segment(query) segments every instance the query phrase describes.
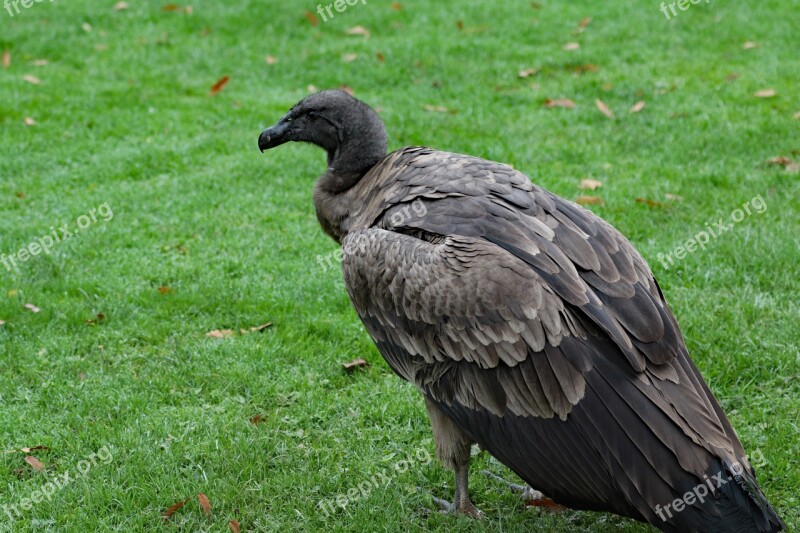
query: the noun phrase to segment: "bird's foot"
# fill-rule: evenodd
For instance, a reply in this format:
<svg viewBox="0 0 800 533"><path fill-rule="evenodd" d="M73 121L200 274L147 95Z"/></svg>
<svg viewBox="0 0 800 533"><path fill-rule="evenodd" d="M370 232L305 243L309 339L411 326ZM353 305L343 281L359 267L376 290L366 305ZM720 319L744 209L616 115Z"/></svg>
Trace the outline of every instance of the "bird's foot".
<svg viewBox="0 0 800 533"><path fill-rule="evenodd" d="M449 514L461 514L479 520L484 518L484 513L477 509L472 502L468 499L465 501L460 502L460 505L432 496L433 501L439 506L442 513Z"/></svg>
<svg viewBox="0 0 800 533"><path fill-rule="evenodd" d="M534 489L529 485L521 485L508 482L496 474L485 469L483 473L489 477L503 483L514 492L518 493L526 506L537 507L541 507L549 510L553 512L560 512L567 509L556 503L551 499L546 497L542 492Z"/></svg>

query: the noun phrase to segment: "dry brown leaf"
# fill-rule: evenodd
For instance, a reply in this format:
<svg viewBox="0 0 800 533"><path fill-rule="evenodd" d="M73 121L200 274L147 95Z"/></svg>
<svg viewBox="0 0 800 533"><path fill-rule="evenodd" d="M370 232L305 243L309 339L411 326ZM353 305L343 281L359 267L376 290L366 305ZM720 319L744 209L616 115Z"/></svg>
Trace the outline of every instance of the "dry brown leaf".
<svg viewBox="0 0 800 533"><path fill-rule="evenodd" d="M2 64L4 69L8 69L10 67L11 63L11 55L9 51L8 50L4 50L2 56Z"/></svg>
<svg viewBox="0 0 800 533"><path fill-rule="evenodd" d="M593 179L587 178L585 179L581 179L579 186L580 189L587 190L594 190L602 186L603 182Z"/></svg>
<svg viewBox="0 0 800 533"><path fill-rule="evenodd" d="M747 42L743 43L743 49L748 50L748 49L752 49L758 47L758 44L752 41L745 41Z"/></svg>
<svg viewBox="0 0 800 533"><path fill-rule="evenodd" d="M347 53L349 54L344 54L342 57L342 61L346 63L350 63L354 61L358 58L358 54L354 53Z"/></svg>
<svg viewBox="0 0 800 533"><path fill-rule="evenodd" d="M738 73L732 72L726 76L726 81L731 82L737 80L741 75Z"/></svg>
<svg viewBox="0 0 800 533"><path fill-rule="evenodd" d="M256 326L250 327L249 330L251 332L261 332L272 326L273 322L269 322Z"/></svg>
<svg viewBox="0 0 800 533"><path fill-rule="evenodd" d="M229 526L230 528L232 533L240 533L241 531L241 527L238 521L236 520L233 520L229 521Z"/></svg>
<svg viewBox="0 0 800 533"><path fill-rule="evenodd" d="M166 286L162 286L158 288L159 293L164 294L166 294L170 292L173 292L173 289L170 287Z"/></svg>
<svg viewBox="0 0 800 533"><path fill-rule="evenodd" d="M787 157L781 156L777 156L767 160L766 163L770 165L777 165L785 167L792 164L792 160Z"/></svg>
<svg viewBox="0 0 800 533"><path fill-rule="evenodd" d="M459 19L458 21L457 19L456 25L459 30L463 30L464 29L464 25L463 21Z"/></svg>
<svg viewBox="0 0 800 533"><path fill-rule="evenodd" d="M23 121L26 126L31 126L36 125L36 121L33 118L29 117L25 117Z"/></svg>
<svg viewBox="0 0 800 533"><path fill-rule="evenodd" d="M255 415L253 416L249 419L250 423L257 426L264 421L264 416L260 415Z"/></svg>
<svg viewBox="0 0 800 533"><path fill-rule="evenodd" d="M215 84L213 84L210 90L210 95L213 96L221 92L229 81L229 76L224 76L218 80Z"/></svg>
<svg viewBox="0 0 800 533"><path fill-rule="evenodd" d="M128 3L123 1L118 1L114 6L114 10L119 11L127 9L129 7Z"/></svg>
<svg viewBox="0 0 800 533"><path fill-rule="evenodd" d="M168 521L174 514L176 512L184 506L189 500L189 498L178 502L174 504L165 511L162 515L164 521Z"/></svg>
<svg viewBox="0 0 800 533"><path fill-rule="evenodd" d="M576 198L575 202L581 205L606 205L603 199L597 196L591 196L581 195Z"/></svg>
<svg viewBox="0 0 800 533"><path fill-rule="evenodd" d="M536 74L539 70L535 68L527 68L529 69L524 69L519 71L518 73L518 77L521 78L526 78Z"/></svg>
<svg viewBox="0 0 800 533"><path fill-rule="evenodd" d="M574 101L570 99L563 98L561 99L546 99L544 102L545 107L552 108L556 107L565 108L569 108L571 109L577 107Z"/></svg>
<svg viewBox="0 0 800 533"><path fill-rule="evenodd" d="M312 12L308 10L305 10L304 14L309 23L313 26L317 26L319 23L317 16Z"/></svg>
<svg viewBox="0 0 800 533"><path fill-rule="evenodd" d="M579 23L579 27L582 28L586 28L591 23L592 19L591 17L584 17Z"/></svg>
<svg viewBox="0 0 800 533"><path fill-rule="evenodd" d="M572 51L576 50L580 48L580 44L576 42L569 42L564 45L563 49L567 51Z"/></svg>
<svg viewBox="0 0 800 533"><path fill-rule="evenodd" d="M277 63L279 61L274 56L268 55L265 58L266 63L269 65L273 65Z"/></svg>
<svg viewBox="0 0 800 533"><path fill-rule="evenodd" d="M763 89L756 92L755 96L759 98L771 98L777 95L777 92L773 89Z"/></svg>
<svg viewBox="0 0 800 533"><path fill-rule="evenodd" d="M597 98L595 101L596 106L600 112L610 119L614 119L615 117L613 112L604 102Z"/></svg>
<svg viewBox="0 0 800 533"><path fill-rule="evenodd" d="M201 510L205 516L211 516L211 512L212 508L210 501L207 496L203 493L197 493L197 497Z"/></svg>
<svg viewBox="0 0 800 533"><path fill-rule="evenodd" d="M632 107L631 106L630 113L638 113L642 111L645 107L646 105L644 100L636 102Z"/></svg>
<svg viewBox="0 0 800 533"><path fill-rule="evenodd" d="M385 58L383 54L379 52L377 52L376 55L377 60L380 62L384 62L385 60Z"/></svg>
<svg viewBox="0 0 800 533"><path fill-rule="evenodd" d="M48 451L52 449L46 446L40 445L30 447L26 447L18 449L9 450L1 452L0 453L4 454L17 453L29 453L33 451L42 450L46 450Z"/></svg>
<svg viewBox="0 0 800 533"><path fill-rule="evenodd" d="M638 203L642 203L647 205L647 206L652 208L657 207L662 207L665 205L660 202L646 198L637 197L635 200Z"/></svg>
<svg viewBox="0 0 800 533"><path fill-rule="evenodd" d="M341 84L343 85L340 85L339 89L345 92L351 96L354 96L355 94L354 90L346 84Z"/></svg>
<svg viewBox="0 0 800 533"><path fill-rule="evenodd" d="M101 323L106 320L106 315L102 313L98 313L94 319L85 320L88 325L98 325L96 324Z"/></svg>
<svg viewBox="0 0 800 533"><path fill-rule="evenodd" d="M207 333L206 332L206 336L212 338L218 338L216 339L227 337L233 335L233 330L229 329L225 329L223 330L214 330Z"/></svg>
<svg viewBox="0 0 800 533"><path fill-rule="evenodd" d="M600 70L598 66L593 64L583 64L572 67L572 70L577 73L592 72L596 72Z"/></svg>
<svg viewBox="0 0 800 533"><path fill-rule="evenodd" d="M371 36L370 32L364 27L359 25L350 28L346 30L346 35L359 35L363 36L367 39Z"/></svg>
<svg viewBox="0 0 800 533"><path fill-rule="evenodd" d="M178 11L180 8L180 6L176 4L167 4L162 6L161 10L164 11L169 12Z"/></svg>
<svg viewBox="0 0 800 533"><path fill-rule="evenodd" d="M435 112L448 113L449 109L447 107L427 104L425 104L424 106L423 104L423 109L430 112Z"/></svg>
<svg viewBox="0 0 800 533"><path fill-rule="evenodd" d="M15 196L21 199L25 199L27 196L24 192L20 191L16 191L18 192L15 192Z"/></svg>
<svg viewBox="0 0 800 533"><path fill-rule="evenodd" d="M396 2L392 2L391 7L393 10L398 11L402 10L403 8L402 4L398 2L394 1Z"/></svg>
<svg viewBox="0 0 800 533"><path fill-rule="evenodd" d="M24 75L22 79L27 82L32 84L37 85L41 83L40 79L32 75Z"/></svg>
<svg viewBox="0 0 800 533"><path fill-rule="evenodd" d="M45 466L40 460L33 456L26 456L24 460L36 471L41 471L45 469Z"/></svg>
<svg viewBox="0 0 800 533"><path fill-rule="evenodd" d="M29 310L34 313L39 313L40 311L40 309L36 306L35 305L30 303L26 303L23 307Z"/></svg>
<svg viewBox="0 0 800 533"><path fill-rule="evenodd" d="M357 368L363 368L369 366L368 362L362 358L359 358L342 364L344 370L351 371Z"/></svg>
<svg viewBox="0 0 800 533"><path fill-rule="evenodd" d="M543 497L538 499L525 501L528 507L534 507L541 508L549 512L554 514L561 513L567 510L567 508L557 503L553 500L547 497Z"/></svg>

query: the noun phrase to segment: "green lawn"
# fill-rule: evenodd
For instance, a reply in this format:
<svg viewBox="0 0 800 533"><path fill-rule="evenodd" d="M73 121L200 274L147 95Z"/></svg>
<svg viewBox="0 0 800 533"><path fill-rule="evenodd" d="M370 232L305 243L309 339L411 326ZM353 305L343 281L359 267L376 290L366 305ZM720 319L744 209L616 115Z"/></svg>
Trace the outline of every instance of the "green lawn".
<svg viewBox="0 0 800 533"><path fill-rule="evenodd" d="M609 515L527 509L481 468L515 479L503 466L482 453L473 464L472 499L488 516L481 522L434 513L431 495L452 498L453 476L436 463L424 406L416 391L392 375L351 310L338 268L323 270L317 259L336 249L318 227L311 202L312 181L324 168L324 154L314 147L294 145L261 155L256 137L309 90L346 86L382 112L393 148L421 144L510 163L541 185L568 198L597 195L605 202L588 206L626 234L651 264L680 322L691 353L749 449L761 451L767 463L757 472L765 492L791 529L800 528L800 350L800 275L800 173L765 161L778 155L800 161L797 3L791 0L699 3L667 20L657 2L402 0L402 5L369 0L312 27L304 12L316 10L316 2L194 2L191 12L162 10L162 2L130 0L128 9L116 10L114 0L37 2L12 17L0 10L0 49L10 52L10 66L0 69L0 260L64 225L80 233L16 264L0 270L0 451L46 445L31 452L0 453L0 531L228 531L232 519L246 531L649 531L647 527ZM759 195L766 208L668 267L657 259ZM340 364L360 356L371 365L348 374ZM192 499L165 524L161 513L186 497ZM559 97L575 101L574 110L543 105ZM595 192L577 187L584 177L604 182ZM205 517L195 497L206 493L213 513ZM210 96L210 86L225 75L231 79L219 94ZM613 121L596 109L598 98L616 113ZM209 338L208 331L234 329L224 338ZM273 325L261 332L238 332L268 322ZM45 468L38 472L25 458L36 456ZM647 104L640 113L628 112L637 100ZM777 92L771 99L754 96L767 88ZM358 25L371 34L347 34Z"/></svg>

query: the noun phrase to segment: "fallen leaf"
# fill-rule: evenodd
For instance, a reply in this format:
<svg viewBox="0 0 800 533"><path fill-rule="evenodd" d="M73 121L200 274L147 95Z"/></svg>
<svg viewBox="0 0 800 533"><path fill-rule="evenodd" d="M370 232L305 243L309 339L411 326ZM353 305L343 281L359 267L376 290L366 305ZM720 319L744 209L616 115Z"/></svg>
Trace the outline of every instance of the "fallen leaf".
<svg viewBox="0 0 800 533"><path fill-rule="evenodd" d="M162 516L165 521L169 520L174 514L176 512L184 506L189 500L189 498L178 502L174 504L165 511Z"/></svg>
<svg viewBox="0 0 800 533"><path fill-rule="evenodd" d="M118 1L114 6L114 10L119 11L127 9L129 7L127 3L123 1Z"/></svg>
<svg viewBox="0 0 800 533"><path fill-rule="evenodd" d="M35 66L45 66L49 64L48 60L42 59L37 59L39 60L35 60L31 63Z"/></svg>
<svg viewBox="0 0 800 533"><path fill-rule="evenodd" d="M743 43L743 49L748 50L748 49L752 49L758 47L758 44L752 41L745 41L747 42Z"/></svg>
<svg viewBox="0 0 800 533"><path fill-rule="evenodd" d="M1 452L0 453L4 454L17 453L29 453L33 451L42 450L51 450L51 448L46 446L40 445L30 447L26 447L18 449L9 450Z"/></svg>
<svg viewBox="0 0 800 533"><path fill-rule="evenodd" d="M402 10L403 8L402 4L398 2L392 2L391 7L393 10L398 11Z"/></svg>
<svg viewBox="0 0 800 533"><path fill-rule="evenodd" d="M11 63L11 55L9 51L8 50L4 50L2 56L2 64L4 69L8 69L10 67Z"/></svg>
<svg viewBox="0 0 800 533"><path fill-rule="evenodd" d="M580 44L576 42L569 42L564 45L563 49L567 51L571 51L576 50L580 48Z"/></svg>
<svg viewBox="0 0 800 533"><path fill-rule="evenodd" d="M369 366L368 362L362 358L358 358L349 362L342 363L343 369L347 371L351 371L357 368L363 368Z"/></svg>
<svg viewBox="0 0 800 533"><path fill-rule="evenodd" d="M558 504L554 501L547 497L543 497L534 500L530 500L525 502L528 507L536 507L544 509L552 513L559 513L564 512L567 508Z"/></svg>
<svg viewBox="0 0 800 533"><path fill-rule="evenodd" d="M33 118L29 117L25 117L23 121L25 125L30 126L36 125L36 122Z"/></svg>
<svg viewBox="0 0 800 533"><path fill-rule="evenodd" d="M353 95L355 94L353 89L345 84L341 84L339 88L351 96L355 96Z"/></svg>
<svg viewBox="0 0 800 533"><path fill-rule="evenodd" d="M241 529L239 522L235 520L231 520L230 522L229 520L229 526L232 533L240 533Z"/></svg>
<svg viewBox="0 0 800 533"><path fill-rule="evenodd" d="M221 92L226 85L229 81L229 76L224 76L217 81L210 89L210 95L213 96Z"/></svg>
<svg viewBox="0 0 800 533"><path fill-rule="evenodd" d="M308 10L305 10L304 14L309 23L313 26L317 26L319 23L317 16L312 12Z"/></svg>
<svg viewBox="0 0 800 533"><path fill-rule="evenodd" d="M771 98L777 95L777 92L773 89L763 89L756 92L754 96L761 98Z"/></svg>
<svg viewBox="0 0 800 533"><path fill-rule="evenodd" d="M203 493L197 493L197 497L200 507L202 511L205 516L210 516L212 507L210 502L207 496Z"/></svg>
<svg viewBox="0 0 800 533"><path fill-rule="evenodd" d="M94 319L85 320L88 325L95 325L102 322L106 320L106 315L102 313L98 313Z"/></svg>
<svg viewBox="0 0 800 533"><path fill-rule="evenodd" d="M584 17L579 23L579 27L582 28L586 28L591 23L592 19L591 17Z"/></svg>
<svg viewBox="0 0 800 533"><path fill-rule="evenodd" d="M83 23L81 27L87 33L92 31L92 27L91 25L87 23Z"/></svg>
<svg viewBox="0 0 800 533"><path fill-rule="evenodd" d="M423 109L430 112L437 112L446 113L450 111L447 107L427 104L425 104L424 106L423 104Z"/></svg>
<svg viewBox="0 0 800 533"><path fill-rule="evenodd" d="M377 52L376 55L377 60L380 62L384 62L385 59L383 54L379 52Z"/></svg>
<svg viewBox="0 0 800 533"><path fill-rule="evenodd" d="M36 471L41 471L45 469L45 466L40 460L33 456L26 456L24 460Z"/></svg>
<svg viewBox="0 0 800 533"><path fill-rule="evenodd" d="M180 7L176 4L167 4L162 6L161 10L164 11L169 12L174 11L178 11Z"/></svg>
<svg viewBox="0 0 800 533"><path fill-rule="evenodd" d="M252 332L261 332L272 326L273 322L268 322L266 323L258 326L254 326L248 329Z"/></svg>
<svg viewBox="0 0 800 533"><path fill-rule="evenodd" d="M459 19L458 21L457 19L456 25L459 30L463 30L464 26L464 25L463 21Z"/></svg>
<svg viewBox="0 0 800 533"><path fill-rule="evenodd" d="M577 73L590 72L596 72L600 70L598 66L593 64L583 64L572 67L572 70Z"/></svg>
<svg viewBox="0 0 800 533"><path fill-rule="evenodd" d="M257 426L264 421L264 417L263 416L259 414L260 415L255 415L253 416L249 419L250 423Z"/></svg>
<svg viewBox="0 0 800 533"><path fill-rule="evenodd" d="M652 208L657 207L662 207L665 205L660 202L645 198L638 197L634 200L638 203L642 203L647 205L647 206Z"/></svg>
<svg viewBox="0 0 800 533"><path fill-rule="evenodd" d="M594 179L587 178L585 179L581 179L579 186L580 189L587 190L594 190L602 186L603 184L602 182Z"/></svg>
<svg viewBox="0 0 800 533"><path fill-rule="evenodd" d="M529 69L520 70L518 73L518 77L521 78L526 78L535 74L539 71L535 68L527 68Z"/></svg>
<svg viewBox="0 0 800 533"><path fill-rule="evenodd" d="M29 310L34 313L39 313L40 311L40 309L36 306L30 303L26 303L23 307Z"/></svg>
<svg viewBox="0 0 800 533"><path fill-rule="evenodd" d="M354 53L347 53L349 54L344 54L342 57L342 61L346 63L350 63L354 61L358 58L358 54Z"/></svg>
<svg viewBox="0 0 800 533"><path fill-rule="evenodd" d="M611 119L615 118L614 114L608 106L603 102L599 99L595 99L595 103L599 111L607 117Z"/></svg>
<svg viewBox="0 0 800 533"><path fill-rule="evenodd" d="M277 63L279 61L274 56L268 55L265 58L266 63L269 65L273 65Z"/></svg>
<svg viewBox="0 0 800 533"><path fill-rule="evenodd" d="M792 160L786 157L782 156L777 156L767 160L766 163L770 165L779 165L785 167L792 164Z"/></svg>
<svg viewBox="0 0 800 533"><path fill-rule="evenodd" d="M7 322L4 320L0 320L0 326L4 325Z"/></svg>
<svg viewBox="0 0 800 533"><path fill-rule="evenodd" d="M218 338L216 339L227 337L233 335L233 330L229 329L225 329L223 330L214 330L207 333L206 332L206 336L212 338Z"/></svg>
<svg viewBox="0 0 800 533"><path fill-rule="evenodd" d="M684 197L677 195L672 194L670 193L666 193L665 196L668 200L675 201L679 201L679 202L684 200Z"/></svg>
<svg viewBox="0 0 800 533"><path fill-rule="evenodd" d="M637 113L643 110L646 106L645 101L638 101L631 107L630 112L631 113Z"/></svg>
<svg viewBox="0 0 800 533"><path fill-rule="evenodd" d="M350 28L346 30L346 35L359 35L363 36L368 39L371 35L369 31L364 27L359 25Z"/></svg>
<svg viewBox="0 0 800 533"><path fill-rule="evenodd" d="M589 196L581 195L576 198L575 202L581 205L605 205L604 201L602 198L595 196Z"/></svg>
<svg viewBox="0 0 800 533"><path fill-rule="evenodd" d="M27 82L33 84L37 85L41 83L40 79L32 75L24 75L22 79Z"/></svg>
<svg viewBox="0 0 800 533"><path fill-rule="evenodd" d="M170 292L173 292L173 289L167 286L162 286L158 288L159 293L164 294L166 294Z"/></svg>
<svg viewBox="0 0 800 533"><path fill-rule="evenodd" d="M571 109L577 107L574 101L570 99L546 99L544 102L545 107L552 108L556 107L565 108L569 108Z"/></svg>
<svg viewBox="0 0 800 533"><path fill-rule="evenodd" d="M16 193L15 191L15 196L21 199L25 199L27 197L25 193L21 191L17 191Z"/></svg>
<svg viewBox="0 0 800 533"><path fill-rule="evenodd" d="M793 119L798 120L800 120L800 112L798 112L793 115Z"/></svg>

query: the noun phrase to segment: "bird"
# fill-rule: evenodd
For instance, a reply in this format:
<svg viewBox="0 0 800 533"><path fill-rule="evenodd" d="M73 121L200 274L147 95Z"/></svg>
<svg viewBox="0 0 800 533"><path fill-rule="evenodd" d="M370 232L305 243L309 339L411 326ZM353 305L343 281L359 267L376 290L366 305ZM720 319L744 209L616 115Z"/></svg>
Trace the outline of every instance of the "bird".
<svg viewBox="0 0 800 533"><path fill-rule="evenodd" d="M481 519L468 491L471 450L476 444L554 502L571 509L617 513L668 532L776 532L786 528L757 483L755 471L729 420L690 357L677 322L647 262L618 230L590 211L543 188L509 165L418 145L389 152L385 125L374 109L342 90L325 90L305 97L258 137L261 153L291 141L314 144L327 152L327 168L312 188L315 212L322 229L342 247L342 270L346 289L358 317L391 370L423 394L438 460L455 474L455 495L449 511Z"/></svg>

